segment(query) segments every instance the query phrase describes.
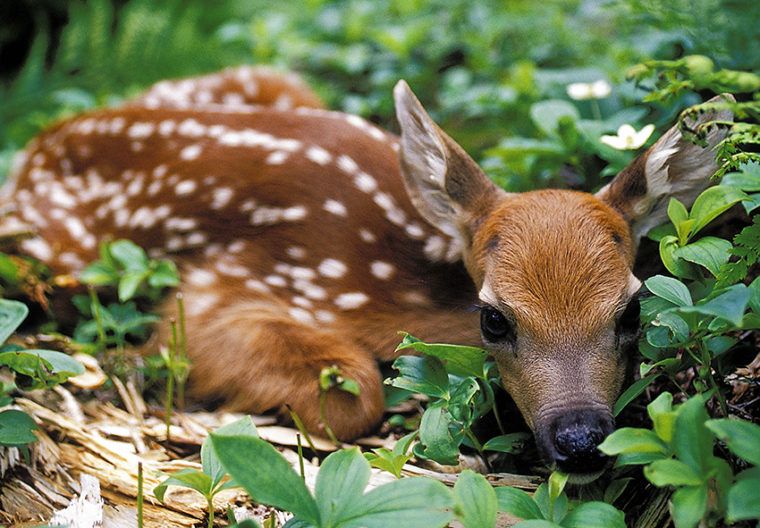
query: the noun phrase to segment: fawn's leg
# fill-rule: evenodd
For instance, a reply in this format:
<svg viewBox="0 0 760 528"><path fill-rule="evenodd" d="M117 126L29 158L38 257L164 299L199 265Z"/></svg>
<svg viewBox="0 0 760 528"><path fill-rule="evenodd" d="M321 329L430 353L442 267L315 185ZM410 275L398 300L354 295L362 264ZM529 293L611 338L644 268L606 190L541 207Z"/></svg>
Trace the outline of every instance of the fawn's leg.
<svg viewBox="0 0 760 528"><path fill-rule="evenodd" d="M188 353L193 362L190 378L190 390L195 397L203 399L224 398L229 409L259 413L274 408L284 413L288 405L312 432L320 430L319 399L319 376L322 369L334 365L339 367L344 377L354 379L361 388L357 397L342 390L332 389L328 392L326 406L327 423L339 438L349 439L368 432L380 422L384 408L381 379L375 360L349 337L331 329L322 329L297 320L289 311L290 307L274 296L233 288L227 289L225 298L221 296L222 287L207 288L186 284L181 287L185 304Z"/></svg>

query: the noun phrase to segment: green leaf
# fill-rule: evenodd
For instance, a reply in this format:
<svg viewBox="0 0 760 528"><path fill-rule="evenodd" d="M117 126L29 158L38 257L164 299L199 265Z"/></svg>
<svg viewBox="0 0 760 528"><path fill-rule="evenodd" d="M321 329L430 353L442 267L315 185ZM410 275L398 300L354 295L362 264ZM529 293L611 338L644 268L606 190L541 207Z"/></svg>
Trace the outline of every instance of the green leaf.
<svg viewBox="0 0 760 528"><path fill-rule="evenodd" d="M592 501L581 504L576 508L568 513L561 523L564 528L626 528L624 513L611 505L603 502Z"/></svg>
<svg viewBox="0 0 760 528"><path fill-rule="evenodd" d="M129 240L122 239L114 242L109 245L109 252L118 263L124 268L129 271L146 272L149 268L149 260L144 250L133 242Z"/></svg>
<svg viewBox="0 0 760 528"><path fill-rule="evenodd" d="M549 136L557 134L559 129L559 121L564 117L569 117L574 122L580 120L580 113L574 105L564 100L545 100L533 104L530 109L530 115L534 123L544 134Z"/></svg>
<svg viewBox="0 0 760 528"><path fill-rule="evenodd" d="M131 299L136 293L140 285L148 276L148 270L144 271L129 271L122 275L118 284L118 297L120 302L125 302Z"/></svg>
<svg viewBox="0 0 760 528"><path fill-rule="evenodd" d="M719 238L710 236L706 236L692 243L678 249L674 251L674 255L688 261L702 266L706 268L715 276L719 274L721 266L728 262L731 253L732 245L729 241Z"/></svg>
<svg viewBox="0 0 760 528"><path fill-rule="evenodd" d="M717 438L726 443L733 453L750 463L755 465L760 466L760 426L746 420L724 418L706 421L705 425Z"/></svg>
<svg viewBox="0 0 760 528"><path fill-rule="evenodd" d="M671 459L665 459L652 462L651 464L644 468L644 473L647 479L655 485L661 487L670 485L675 486L698 486L702 484L702 479L696 474L692 468L679 460Z"/></svg>
<svg viewBox="0 0 760 528"><path fill-rule="evenodd" d="M735 484L729 490L727 494L727 507L726 520L730 523L742 520L760 519L760 500L758 500L758 490L760 490L760 468L757 467L740 473Z"/></svg>
<svg viewBox="0 0 760 528"><path fill-rule="evenodd" d="M406 336L400 345L396 348L396 352L408 349L412 349L416 351L436 357L444 362L447 372L459 376L471 376L482 379L484 375L485 360L488 353L480 348L459 345L431 344L424 343L406 334Z"/></svg>
<svg viewBox="0 0 760 528"><path fill-rule="evenodd" d="M697 313L706 315L710 315L724 319L738 328L741 326L744 314L748 305L750 296L750 292L746 285L739 283L731 286L718 296L702 304L679 307L678 311L684 313Z"/></svg>
<svg viewBox="0 0 760 528"><path fill-rule="evenodd" d="M664 392L647 406L647 410L654 427L653 428L658 437L668 444L672 441L674 425L677 414L672 408L672 394Z"/></svg>
<svg viewBox="0 0 760 528"><path fill-rule="evenodd" d="M685 306L690 306L693 304L690 292L686 286L680 281L674 278L659 275L655 275L645 281L645 285L650 292L680 307Z"/></svg>
<svg viewBox="0 0 760 528"><path fill-rule="evenodd" d="M673 224L676 228L681 222L688 220L688 212L686 208L680 201L675 198L671 197L668 205L667 212L669 218ZM679 233L680 236L680 230Z"/></svg>
<svg viewBox="0 0 760 528"><path fill-rule="evenodd" d="M13 409L8 409L0 412L0 444L7 446L22 445L39 441L33 431L38 429L33 419L27 414L19 410Z"/></svg>
<svg viewBox="0 0 760 528"><path fill-rule="evenodd" d="M653 431L645 429L625 427L617 430L610 434L597 448L608 455L614 455L626 453L667 453L668 447Z"/></svg>
<svg viewBox="0 0 760 528"><path fill-rule="evenodd" d="M681 488L675 491L672 497L672 514L677 528L691 528L695 527L706 513L707 505L707 486L697 486L695 487L687 487Z"/></svg>
<svg viewBox="0 0 760 528"><path fill-rule="evenodd" d="M181 486L192 489L200 493L205 497L209 497L212 492L212 480L210 476L194 469L187 468L178 471L162 482L154 489L154 494L159 501L163 502L166 491L169 485Z"/></svg>
<svg viewBox="0 0 760 528"><path fill-rule="evenodd" d="M211 447L210 438L207 437L202 444L200 452L203 472L211 477L212 481L212 489L218 485L227 473ZM250 415L233 422L225 425L215 430L213 433L219 436L226 435L245 435L254 437L258 437L258 433Z"/></svg>
<svg viewBox="0 0 760 528"><path fill-rule="evenodd" d="M448 398L448 389L449 379L443 364L439 359L431 356L401 356L394 361L393 368L399 370L399 376L386 381L396 387L437 398Z"/></svg>
<svg viewBox="0 0 760 528"><path fill-rule="evenodd" d="M550 476L548 480L549 500L553 503L560 497L568 480L569 476L570 475L556 471L555 470Z"/></svg>
<svg viewBox="0 0 760 528"><path fill-rule="evenodd" d="M751 283L748 288L750 292L749 305L751 306L752 310L759 314L760 314L760 277L756 277Z"/></svg>
<svg viewBox="0 0 760 528"><path fill-rule="evenodd" d="M532 436L528 433L511 433L494 437L488 440L483 446L483 451L496 451L506 453L517 453L521 452L525 444Z"/></svg>
<svg viewBox="0 0 760 528"><path fill-rule="evenodd" d="M179 283L179 274L175 265L172 261L166 260L160 260L156 265L148 277L148 284L153 288L159 289L166 287L176 287Z"/></svg>
<svg viewBox="0 0 760 528"><path fill-rule="evenodd" d="M534 519L543 519L543 516L538 506L527 492L516 488L506 486L495 488L499 511L506 512L519 518L527 520Z"/></svg>
<svg viewBox="0 0 760 528"><path fill-rule="evenodd" d="M551 499L549 491L550 486L546 483L542 483L534 493L533 500L538 506L544 518L556 522L560 522L567 512L568 506L568 499L566 494L562 493L557 496L555 500Z"/></svg>
<svg viewBox="0 0 760 528"><path fill-rule="evenodd" d="M672 311L667 311L659 314L651 323L654 326L659 326L669 328L669 343L673 345L683 343L688 340L690 333L689 325L678 315Z"/></svg>
<svg viewBox="0 0 760 528"><path fill-rule="evenodd" d="M116 269L104 262L98 261L87 266L80 274L79 278L82 283L97 286L111 285L117 283L119 279L119 274Z"/></svg>
<svg viewBox="0 0 760 528"><path fill-rule="evenodd" d="M362 455L359 449L355 448L337 451L329 455L322 464L318 473L315 488L315 499L320 512L320 518L325 526L338 525L343 516L343 511L352 504L360 499L369 481L371 469L369 463Z"/></svg>
<svg viewBox="0 0 760 528"><path fill-rule="evenodd" d="M28 307L23 303L16 301L5 299L0 299L0 344L4 343L13 333L24 320L29 312Z"/></svg>
<svg viewBox="0 0 760 528"><path fill-rule="evenodd" d="M655 374L649 375L641 378L635 382L623 392L616 402L613 409L613 415L616 416L632 401L637 397L655 380L662 374L660 372Z"/></svg>
<svg viewBox="0 0 760 528"><path fill-rule="evenodd" d="M424 456L443 464L453 465L457 463L459 454L459 443L452 435L449 426L451 419L449 411L441 406L430 406L424 411L420 424L419 430L421 443L424 448L423 452Z"/></svg>
<svg viewBox="0 0 760 528"><path fill-rule="evenodd" d="M0 365L6 365L17 372L44 382L60 383L72 376L84 374L84 367L79 361L64 353L50 350L38 349L20 350L0 353Z"/></svg>
<svg viewBox="0 0 760 528"><path fill-rule="evenodd" d="M453 488L453 492L459 519L466 528L493 528L497 517L497 497L493 488L484 477L470 470L464 470L460 475Z"/></svg>
<svg viewBox="0 0 760 528"><path fill-rule="evenodd" d="M385 528L402 524L406 528L436 528L445 526L452 520L453 514L445 510L454 508L454 500L451 491L441 482L427 478L415 477L396 480L371 490L357 500L347 504L338 525L342 528Z"/></svg>
<svg viewBox="0 0 760 528"><path fill-rule="evenodd" d="M690 219L696 220L689 236L693 236L715 218L735 204L748 198L744 192L736 188L718 185L707 189L698 196L693 205L690 214Z"/></svg>
<svg viewBox="0 0 760 528"><path fill-rule="evenodd" d="M676 237L671 235L667 235L662 237L659 243L659 252L661 260L669 272L678 277L695 279L699 277L696 266L688 262L677 256L677 251L681 249L681 245Z"/></svg>
<svg viewBox="0 0 760 528"><path fill-rule="evenodd" d="M556 523L547 520L539 519L534 519L521 522L512 526L518 528L562 528L562 526Z"/></svg>
<svg viewBox="0 0 760 528"><path fill-rule="evenodd" d="M293 471L290 465L272 445L260 439L245 435L228 436L211 433L210 437L213 450L225 469L249 494L254 501L283 509L317 526L321 525L319 509L300 476Z"/></svg>
<svg viewBox="0 0 760 528"><path fill-rule="evenodd" d="M675 420L672 445L676 456L695 471L699 475L706 475L708 460L712 458L713 438L705 426L708 416L704 406L703 396L698 395L689 399L678 408Z"/></svg>

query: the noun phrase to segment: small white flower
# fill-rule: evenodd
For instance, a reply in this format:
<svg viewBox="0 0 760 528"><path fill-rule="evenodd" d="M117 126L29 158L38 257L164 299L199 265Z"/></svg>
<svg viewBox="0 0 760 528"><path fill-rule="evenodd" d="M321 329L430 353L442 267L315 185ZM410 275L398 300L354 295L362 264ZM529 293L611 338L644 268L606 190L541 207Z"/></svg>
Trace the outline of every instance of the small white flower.
<svg viewBox="0 0 760 528"><path fill-rule="evenodd" d="M612 90L610 83L605 80L599 80L592 83L570 83L566 88L569 97L575 100L601 99L609 96Z"/></svg>
<svg viewBox="0 0 760 528"><path fill-rule="evenodd" d="M652 134L655 128L653 124L645 125L638 133L630 124L624 124L619 128L616 136L604 135L600 138L602 142L618 150L632 150L640 148Z"/></svg>

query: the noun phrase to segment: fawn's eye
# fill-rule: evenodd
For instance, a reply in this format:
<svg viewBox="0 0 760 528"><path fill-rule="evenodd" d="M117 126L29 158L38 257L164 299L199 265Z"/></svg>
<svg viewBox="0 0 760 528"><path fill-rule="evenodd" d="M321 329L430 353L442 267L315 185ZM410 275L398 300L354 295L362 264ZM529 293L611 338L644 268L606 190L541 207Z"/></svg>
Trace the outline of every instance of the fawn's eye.
<svg viewBox="0 0 760 528"><path fill-rule="evenodd" d="M481 309L481 329L484 340L490 342L502 341L514 335L514 329L512 325L501 312L489 306L486 306Z"/></svg>
<svg viewBox="0 0 760 528"><path fill-rule="evenodd" d="M634 335L638 334L640 327L640 303L638 298L634 297L628 304L618 320L617 327L617 334Z"/></svg>

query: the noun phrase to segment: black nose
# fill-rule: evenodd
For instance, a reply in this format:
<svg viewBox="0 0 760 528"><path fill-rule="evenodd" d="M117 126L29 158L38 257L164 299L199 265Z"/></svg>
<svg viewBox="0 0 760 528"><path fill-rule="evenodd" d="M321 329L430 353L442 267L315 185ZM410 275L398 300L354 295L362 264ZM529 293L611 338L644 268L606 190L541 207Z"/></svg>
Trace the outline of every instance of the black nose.
<svg viewBox="0 0 760 528"><path fill-rule="evenodd" d="M544 443L545 454L554 462L560 471L568 473L590 473L597 472L603 469L609 458L596 448L614 429L612 418L606 414L601 414L597 411L587 410L566 412L556 417L549 426L549 434Z"/></svg>

